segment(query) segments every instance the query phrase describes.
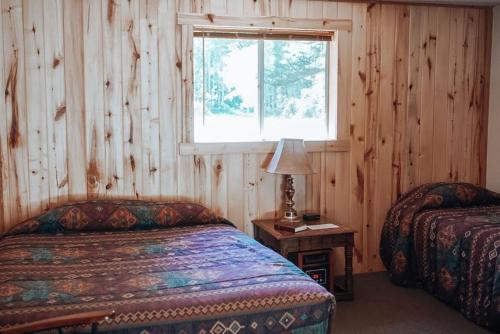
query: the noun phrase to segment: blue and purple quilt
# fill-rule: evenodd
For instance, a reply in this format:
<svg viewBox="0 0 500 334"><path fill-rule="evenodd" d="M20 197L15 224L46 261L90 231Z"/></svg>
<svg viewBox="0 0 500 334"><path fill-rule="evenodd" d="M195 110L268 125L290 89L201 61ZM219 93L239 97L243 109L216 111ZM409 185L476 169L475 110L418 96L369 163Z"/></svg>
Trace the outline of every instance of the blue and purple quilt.
<svg viewBox="0 0 500 334"><path fill-rule="evenodd" d="M51 210L43 215L20 224L0 239L0 328L61 315L98 310L115 310L116 317L99 325L102 331L117 333L234 333L325 333L332 330L335 301L332 295L284 258L250 238L200 205L188 203L166 203L131 201L96 201L75 203Z"/></svg>

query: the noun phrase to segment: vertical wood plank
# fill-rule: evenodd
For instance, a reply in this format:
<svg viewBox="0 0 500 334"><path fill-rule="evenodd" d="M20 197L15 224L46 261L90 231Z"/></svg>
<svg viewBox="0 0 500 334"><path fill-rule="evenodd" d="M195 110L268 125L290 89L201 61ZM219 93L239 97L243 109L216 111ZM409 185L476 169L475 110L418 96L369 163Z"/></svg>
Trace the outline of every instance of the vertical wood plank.
<svg viewBox="0 0 500 334"><path fill-rule="evenodd" d="M410 10L407 6L396 6L395 59L393 78L393 96L392 100L394 116L394 126L393 141L394 145L392 157L392 181L391 194L393 202L400 197L405 190L403 189L404 177L402 174L403 167L407 162L404 160L408 157L405 153L405 139L407 131L407 126L408 112L407 105L409 53Z"/></svg>
<svg viewBox="0 0 500 334"><path fill-rule="evenodd" d="M121 0L120 5L121 35L121 68L122 82L121 86L122 96L123 120L123 191L124 195L134 198L140 198L142 195L142 173L143 169L142 148L141 92L141 82L140 59L141 55L140 34L140 5L139 0Z"/></svg>
<svg viewBox="0 0 500 334"><path fill-rule="evenodd" d="M7 139L8 138L5 100L3 97L0 101L0 234L8 229L11 220L10 215L10 209L11 201L10 199L9 180L8 144ZM0 36L3 36L0 40L0 87L5 88L6 83L4 77L4 52L3 38L4 34L3 23L3 14L0 13ZM0 8L3 12L3 8Z"/></svg>
<svg viewBox="0 0 500 334"><path fill-rule="evenodd" d="M142 125L142 153L143 173L142 178L143 194L144 198L157 198L160 194L160 172L159 127L158 90L158 46L157 42L158 36L158 0L140 0L140 39L142 56L140 57L141 75L141 109L142 113L141 117Z"/></svg>
<svg viewBox="0 0 500 334"><path fill-rule="evenodd" d="M104 121L105 117L104 96L104 81L103 58L101 52L103 48L102 29L102 19L101 0L85 0L83 6L83 22L85 28L83 32L83 58L85 71L84 74L84 84L85 122L86 158L86 183L88 198L94 199L104 197L106 192L106 175L105 128ZM70 123L67 120L68 129L71 129ZM67 136L72 135L69 130Z"/></svg>
<svg viewBox="0 0 500 334"><path fill-rule="evenodd" d="M44 103L45 85L45 58L43 2L36 2L24 0L22 4L23 8L24 44L26 101L26 107L28 130L28 159L30 194L30 216L40 214L42 210L47 209L49 201L48 164L47 129L46 104Z"/></svg>
<svg viewBox="0 0 500 334"><path fill-rule="evenodd" d="M283 197L283 192L279 190L283 188L283 176L281 175L267 173L265 169L273 156L270 154L258 154L258 166L257 173L258 177L257 182L257 196L258 200L257 205L259 218L272 218L277 217L282 209Z"/></svg>
<svg viewBox="0 0 500 334"><path fill-rule="evenodd" d="M258 181L258 171L259 161L257 155L251 154L245 154L244 157L244 210L245 217L244 222L245 225L244 228L245 233L250 236L254 236L253 229L252 220L258 218L258 199L257 195Z"/></svg>
<svg viewBox="0 0 500 334"><path fill-rule="evenodd" d="M476 75L478 60L476 56L478 43L478 28L479 14L478 9L472 8L467 8L466 13L465 38L464 43L464 59L465 65L464 69L465 91L464 131L463 142L463 161L471 162L462 166L463 175L462 180L473 183L475 183L475 179L473 175L473 165L475 165L472 146L474 142L473 138L475 105L475 96L478 92L479 84L479 79Z"/></svg>
<svg viewBox="0 0 500 334"><path fill-rule="evenodd" d="M243 154L232 154L226 156L225 161L226 159L227 181L227 218L234 223L235 223L238 228L243 231L245 230L244 221L245 223L244 210L244 206L243 204L245 200L244 195L245 184L244 183L244 159Z"/></svg>
<svg viewBox="0 0 500 334"><path fill-rule="evenodd" d="M352 46L352 32L343 30L338 32L338 69L337 120L337 139L344 139L349 137L349 133L350 115L349 111L350 107L351 93L350 86L351 88L352 60L351 54ZM353 16L353 4L349 3L338 3L338 19L351 19Z"/></svg>
<svg viewBox="0 0 500 334"><path fill-rule="evenodd" d="M212 207L215 213L220 216L227 217L228 211L228 180L227 175L228 173L226 163L224 156L220 155L213 155L211 161L211 180L212 202Z"/></svg>
<svg viewBox="0 0 500 334"><path fill-rule="evenodd" d="M193 157L194 167L194 173L193 177L194 181L194 200L199 203L200 203L209 208L212 208L212 201L213 185L211 180L213 176L212 167L212 157L209 155L197 155Z"/></svg>
<svg viewBox="0 0 500 334"><path fill-rule="evenodd" d="M174 0L160 1L158 15L160 19L158 23L158 38L159 84L158 88L160 93L158 95L159 101L160 133L160 166L161 198L166 199L176 198L177 194L177 135L177 111L176 113L177 100L180 100L180 92L177 87L178 77L178 68L181 66L176 54L176 49L173 47L176 42L176 16L177 8Z"/></svg>
<svg viewBox="0 0 500 334"><path fill-rule="evenodd" d="M85 199L87 195L86 170L86 158L85 129L81 128L85 121L84 82L84 63L83 56L84 52L83 29L83 1L79 0L67 0L63 1L64 17L65 80L67 124L71 131L67 132L69 200L81 199Z"/></svg>
<svg viewBox="0 0 500 334"><path fill-rule="evenodd" d="M357 173L350 177L364 181L363 204L363 250L361 255L363 259L363 271L371 269L369 265L372 252L369 246L374 244L373 238L378 221L375 215L376 197L375 193L377 184L376 167L376 159L378 152L377 137L378 133L377 129L378 111L380 88L380 76L381 54L382 52L379 37L381 33L381 5L375 5L367 7L367 35L366 39L367 51L366 67L367 75L366 80L367 84L366 93L365 140L365 150L364 154L365 166L364 178L359 170L351 170L351 173ZM361 198L361 193L357 195Z"/></svg>
<svg viewBox="0 0 500 334"><path fill-rule="evenodd" d="M450 41L451 9L449 8L441 7L436 9L437 13L436 57L435 65L436 69L436 78L444 78L436 80L435 85L434 97L433 140L433 154L432 181L445 181L450 180L449 168L451 157L451 148L447 139L450 134L448 123L449 118L448 101L448 81Z"/></svg>
<svg viewBox="0 0 500 334"><path fill-rule="evenodd" d="M419 167L418 149L420 140L420 128L419 103L420 90L419 71L419 52L421 28L421 18L424 8L420 6L411 6L410 11L409 53L408 78L407 111L407 123L406 134L404 142L405 146L404 152L405 156L404 162L402 168L402 175L404 175L403 184L403 189L409 190L418 185L418 179L417 171Z"/></svg>
<svg viewBox="0 0 500 334"><path fill-rule="evenodd" d="M104 84L104 106L105 114L104 123L105 129L106 174L105 178L106 186L106 197L111 198L121 197L129 194L124 194L124 184L123 175L124 171L123 156L123 136L122 81L122 58L120 6L118 1L113 0L101 1L103 22L102 36L103 40L103 49L101 50L103 58Z"/></svg>
<svg viewBox="0 0 500 334"><path fill-rule="evenodd" d="M66 139L67 133L65 92L64 79L64 56L63 33L63 5L62 0L45 0L43 4L45 59L45 76L46 80L45 91L45 98L47 118L48 146L48 163L49 205L54 206L59 203L65 203L68 199L68 186L67 153Z"/></svg>
<svg viewBox="0 0 500 334"><path fill-rule="evenodd" d="M24 44L23 25L23 11L21 1L17 0L1 1L2 8L4 61L4 96L7 130L7 134L9 177L9 184L10 198L9 209L12 222L18 222L28 217L30 211L28 163L28 137L25 90Z"/></svg>
<svg viewBox="0 0 500 334"><path fill-rule="evenodd" d="M454 34L455 38L450 48L450 64L448 81L450 102L449 108L451 109L452 124L451 133L451 142L452 158L450 171L453 181L463 180L464 175L463 168L463 140L465 115L464 114L465 110L464 106L466 103L465 96L464 68L465 64L464 56L465 52L465 27L466 23L465 10L462 8L452 9L452 24L451 29Z"/></svg>
<svg viewBox="0 0 500 334"><path fill-rule="evenodd" d="M192 111L191 107L190 90L192 78L191 76L192 70L192 44L189 37L192 35L192 31L185 26L181 26L177 25L176 30L176 34L177 38L176 49L177 58L181 65L179 76L180 80L178 86L180 89L181 94L177 108L177 144L183 142L187 142L187 138L191 138L191 135L185 133L186 126L186 115L189 115ZM191 199L195 196L195 188L194 176L195 174L193 157L185 156L179 156L178 161L178 196L186 200ZM195 10L196 5L192 6L188 1L180 0L178 8L182 11L189 12Z"/></svg>
<svg viewBox="0 0 500 334"><path fill-rule="evenodd" d="M349 168L343 173L342 177L346 177L349 181L349 187L345 189L339 187L342 191L346 190L349 195L346 205L349 214L343 216L347 224L358 231L355 237L355 246L356 266L362 263L366 256L362 251L366 249L365 244L365 233L363 211L364 202L365 172L364 168L365 146L365 125L367 78L366 43L367 6L362 4L355 4L353 7L353 32L352 39L357 42L352 44L352 76L350 89L351 93L351 99L349 104L350 120L349 132L351 145L351 151L349 155L345 155L345 159L348 160ZM341 194L339 194L340 198L346 198Z"/></svg>
<svg viewBox="0 0 500 334"><path fill-rule="evenodd" d="M436 10L429 8L425 8L422 15L420 24L422 28L421 33L419 51L420 55L419 62L420 97L419 106L420 142L418 148L419 169L418 170L418 181L420 184L432 181L433 152L434 110L433 99L428 98L434 95L435 79L436 38L437 22Z"/></svg>

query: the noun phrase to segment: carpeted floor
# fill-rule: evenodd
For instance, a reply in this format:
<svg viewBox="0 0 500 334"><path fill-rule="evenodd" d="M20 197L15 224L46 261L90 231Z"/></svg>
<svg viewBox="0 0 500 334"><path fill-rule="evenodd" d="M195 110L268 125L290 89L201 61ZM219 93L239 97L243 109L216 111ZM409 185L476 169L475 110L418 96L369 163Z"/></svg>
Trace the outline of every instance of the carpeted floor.
<svg viewBox="0 0 500 334"><path fill-rule="evenodd" d="M355 275L354 286L355 300L351 302L347 301L337 303L337 310L335 324L335 333L342 334L390 334L437 333L441 334L482 333L492 333L463 318L462 314L420 289L399 287L390 283L386 272Z"/></svg>

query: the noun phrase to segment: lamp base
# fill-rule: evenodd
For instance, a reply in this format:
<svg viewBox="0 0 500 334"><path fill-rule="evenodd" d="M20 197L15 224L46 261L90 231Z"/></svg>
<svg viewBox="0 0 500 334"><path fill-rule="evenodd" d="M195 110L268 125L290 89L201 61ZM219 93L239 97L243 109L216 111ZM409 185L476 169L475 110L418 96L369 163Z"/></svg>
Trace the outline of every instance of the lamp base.
<svg viewBox="0 0 500 334"><path fill-rule="evenodd" d="M285 175L285 194L286 198L285 203L286 209L284 213L284 217L281 220L281 222L292 224L302 221L294 207L295 201L294 203L293 198L295 191L293 184L293 177L290 175Z"/></svg>
<svg viewBox="0 0 500 334"><path fill-rule="evenodd" d="M280 222L290 224L294 224L302 222L302 219L298 217L293 218L283 217L280 220Z"/></svg>

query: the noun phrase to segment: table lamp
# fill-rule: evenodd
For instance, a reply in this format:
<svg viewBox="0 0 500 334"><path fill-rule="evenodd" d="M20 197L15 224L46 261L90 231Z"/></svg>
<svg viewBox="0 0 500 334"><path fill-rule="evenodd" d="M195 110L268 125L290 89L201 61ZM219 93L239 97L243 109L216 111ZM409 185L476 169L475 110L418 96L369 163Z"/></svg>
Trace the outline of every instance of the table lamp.
<svg viewBox="0 0 500 334"><path fill-rule="evenodd" d="M310 164L305 148L303 139L291 139L283 138L278 144L275 152L267 168L267 172L277 174L281 174L285 176L285 193L286 197L285 204L286 208L281 222L295 223L301 221L294 207L295 203L293 199L295 192L292 175L302 175L313 174L314 172Z"/></svg>

